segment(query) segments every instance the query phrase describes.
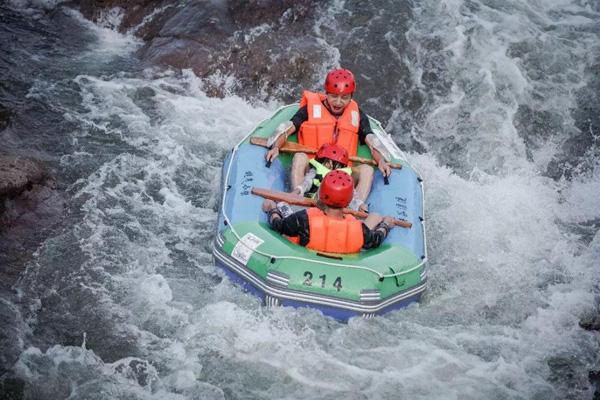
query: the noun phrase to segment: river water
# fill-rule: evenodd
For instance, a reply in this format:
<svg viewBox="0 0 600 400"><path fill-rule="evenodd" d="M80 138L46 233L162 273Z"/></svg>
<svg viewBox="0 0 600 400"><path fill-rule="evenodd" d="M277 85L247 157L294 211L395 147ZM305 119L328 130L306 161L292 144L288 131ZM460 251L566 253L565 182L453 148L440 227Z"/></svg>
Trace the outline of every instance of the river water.
<svg viewBox="0 0 600 400"><path fill-rule="evenodd" d="M600 264L600 122L600 6L593 0L424 0L411 2L407 29L394 30L395 1L368 1L369 7L380 10L371 20L393 21L362 27L366 48L373 37L383 37L389 52L378 75L365 75L360 79L382 79L398 64L407 70L410 91L419 93L419 107L410 109L402 92L372 97L373 110L384 110L379 118L424 177L429 251L428 289L421 304L369 320L355 319L344 325L309 309L263 308L258 300L231 284L212 263L211 248L218 207L220 169L225 153L262 119L266 118L282 103L228 93L222 98L208 97L204 82L189 71L166 70L140 62L133 53L143 44L133 36L114 31L116 12L94 24L58 1L20 1L1 5L2 104L14 112L10 127L1 132L3 154L19 154L43 159L54 170L66 199L63 219L34 250L12 290L2 294L2 306L12 317L2 323L3 398L49 399L437 399L592 399L595 393L587 372L600 369L599 333L579 328L581 317L598 311ZM332 65L340 60L338 16L353 15L360 3L337 1L319 5L322 16L314 30L329 48ZM408 42L408 52L394 51L401 40Z"/></svg>

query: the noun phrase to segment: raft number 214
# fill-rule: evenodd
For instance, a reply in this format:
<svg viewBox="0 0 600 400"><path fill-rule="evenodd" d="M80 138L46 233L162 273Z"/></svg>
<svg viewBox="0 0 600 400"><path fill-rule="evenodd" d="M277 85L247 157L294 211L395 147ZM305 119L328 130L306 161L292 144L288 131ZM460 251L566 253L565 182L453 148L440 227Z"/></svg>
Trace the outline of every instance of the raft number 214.
<svg viewBox="0 0 600 400"><path fill-rule="evenodd" d="M313 273L309 271L305 271L304 274L305 279L303 283L304 285L308 286L312 286ZM334 280L333 285L337 290L338 291L340 291L342 287L342 283L341 278L339 276ZM324 288L326 283L326 275L324 274L318 277L321 281L321 287Z"/></svg>

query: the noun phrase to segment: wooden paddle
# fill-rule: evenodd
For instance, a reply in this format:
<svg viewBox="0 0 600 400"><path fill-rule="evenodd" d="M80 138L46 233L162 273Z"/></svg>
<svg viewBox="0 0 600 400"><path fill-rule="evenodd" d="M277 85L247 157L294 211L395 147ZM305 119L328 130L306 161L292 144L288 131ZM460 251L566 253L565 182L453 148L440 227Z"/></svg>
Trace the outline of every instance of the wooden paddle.
<svg viewBox="0 0 600 400"><path fill-rule="evenodd" d="M309 198L301 198L295 195L288 193L253 187L251 191L255 195L278 202L283 201L289 204L307 207L312 207L316 206L316 200ZM342 211L346 214L350 214L358 218L364 219L368 217L369 213L361 211L357 211L346 208ZM393 225L400 226L406 228L412 228L412 223L405 220L393 219Z"/></svg>
<svg viewBox="0 0 600 400"><path fill-rule="evenodd" d="M295 153L302 152L308 154L316 154L317 150L313 148L294 142L286 141L283 145L279 150L280 152L289 153ZM377 164L374 160L356 156L349 156L350 161L365 164L371 165L377 167ZM257 137L250 137L250 143L256 145L268 148L267 142L267 138ZM401 169L402 165L398 163L389 163L390 167L396 169Z"/></svg>

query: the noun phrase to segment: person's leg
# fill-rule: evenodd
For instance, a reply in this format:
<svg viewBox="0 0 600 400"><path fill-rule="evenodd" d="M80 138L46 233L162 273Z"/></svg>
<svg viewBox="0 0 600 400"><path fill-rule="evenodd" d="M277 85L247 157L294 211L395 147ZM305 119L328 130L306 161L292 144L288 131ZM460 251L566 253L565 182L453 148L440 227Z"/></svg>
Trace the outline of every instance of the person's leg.
<svg viewBox="0 0 600 400"><path fill-rule="evenodd" d="M359 198L365 203L370 193L374 175L374 170L371 166L364 164L360 164L352 168L352 176L355 182L355 190Z"/></svg>
<svg viewBox="0 0 600 400"><path fill-rule="evenodd" d="M290 181L291 179L291 191L292 191L303 182L304 178L309 166L308 158L305 153L296 153L293 158L292 163Z"/></svg>

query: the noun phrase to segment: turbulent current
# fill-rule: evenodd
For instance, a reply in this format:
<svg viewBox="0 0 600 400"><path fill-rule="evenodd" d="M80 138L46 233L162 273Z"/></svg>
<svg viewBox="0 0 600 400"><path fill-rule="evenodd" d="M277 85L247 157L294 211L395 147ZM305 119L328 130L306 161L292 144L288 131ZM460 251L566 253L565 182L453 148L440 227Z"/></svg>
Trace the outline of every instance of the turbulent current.
<svg viewBox="0 0 600 400"><path fill-rule="evenodd" d="M226 89L221 97L209 96L206 80L187 70L163 68L140 61L136 56L142 39L113 29L118 10L93 23L61 1L29 0L0 4L0 103L11 112L11 122L0 134L0 153L37 157L53 169L65 203L60 220L27 257L2 257L5 263L22 263L20 278L1 294L0 359L0 398L34 399L598 399L593 378L600 368L600 333L580 327L583 318L599 314L600 278L600 7L596 0L493 0L335 1L319 3L312 33L328 56L327 65L338 65L348 58L343 38L353 39L355 57L370 60L371 71L356 71L363 108L381 121L425 179L429 284L422 303L369 320L355 319L344 325L309 309L268 308L233 284L213 265L211 249L217 215L222 160L233 145L284 102L274 97L248 96L235 90L236 74L213 75ZM401 70L404 84L389 80ZM391 90L368 91L369 86Z"/></svg>

